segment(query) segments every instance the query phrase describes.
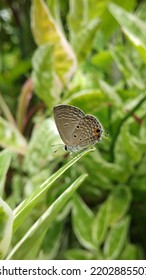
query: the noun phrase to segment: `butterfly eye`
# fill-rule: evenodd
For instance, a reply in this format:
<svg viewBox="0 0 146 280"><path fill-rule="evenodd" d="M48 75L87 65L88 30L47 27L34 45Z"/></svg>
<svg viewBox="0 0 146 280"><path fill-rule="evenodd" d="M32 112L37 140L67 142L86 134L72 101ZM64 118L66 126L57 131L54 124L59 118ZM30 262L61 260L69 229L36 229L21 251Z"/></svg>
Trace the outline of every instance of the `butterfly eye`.
<svg viewBox="0 0 146 280"><path fill-rule="evenodd" d="M78 128L79 128L79 125L75 126Z"/></svg>
<svg viewBox="0 0 146 280"><path fill-rule="evenodd" d="M76 133L74 136L75 137L77 137Z"/></svg>

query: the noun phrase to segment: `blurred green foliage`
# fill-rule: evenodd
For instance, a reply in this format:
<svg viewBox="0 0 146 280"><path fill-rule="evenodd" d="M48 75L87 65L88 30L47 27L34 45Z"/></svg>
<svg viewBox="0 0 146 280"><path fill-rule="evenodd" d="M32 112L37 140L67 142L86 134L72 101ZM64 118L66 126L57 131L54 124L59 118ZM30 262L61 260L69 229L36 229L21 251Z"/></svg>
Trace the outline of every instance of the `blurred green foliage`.
<svg viewBox="0 0 146 280"><path fill-rule="evenodd" d="M58 1L45 0L19 1L10 0L0 2L1 35L0 50L0 109L1 113L0 122L0 193L2 198L0 202L0 258L12 259L146 259L146 242L145 238L146 222L146 93L145 87L146 79L146 45L145 32L146 28L145 19L146 5L145 1L134 0L130 1L124 0L103 1L89 0L72 0ZM105 137L95 147L76 155L71 156L61 148L52 146L61 142L53 120L52 109L55 104L71 104L80 108L86 113L93 114L99 119L109 136ZM9 247L5 245L6 240L12 241Z"/></svg>

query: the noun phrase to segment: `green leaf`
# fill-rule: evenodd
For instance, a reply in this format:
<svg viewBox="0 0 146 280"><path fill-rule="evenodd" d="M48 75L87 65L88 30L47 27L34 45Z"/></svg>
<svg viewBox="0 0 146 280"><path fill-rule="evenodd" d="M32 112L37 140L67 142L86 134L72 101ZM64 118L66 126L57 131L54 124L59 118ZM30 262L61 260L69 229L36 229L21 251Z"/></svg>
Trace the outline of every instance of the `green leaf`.
<svg viewBox="0 0 146 280"><path fill-rule="evenodd" d="M139 148L133 140L133 138L131 134L129 132L129 128L128 124L124 124L122 127L120 137L121 135L121 139L123 143L123 147L125 151L132 160L137 163L140 160L141 156L141 152Z"/></svg>
<svg viewBox="0 0 146 280"><path fill-rule="evenodd" d="M117 139L119 135L121 130L123 127L125 123L131 116L135 114L135 113L143 104L146 100L146 96L145 93L144 93L137 97L135 101L134 99L134 106L131 106L131 107L127 114L123 115L125 116L120 120L118 125L113 136L113 137L110 148L110 153L111 161L114 162L115 158L115 148L117 143ZM140 157L139 156L140 149L139 152L137 149L136 157ZM121 141L122 145L120 148L123 148L123 145L124 141ZM136 151L136 147L133 146L133 147ZM132 149L132 144L131 146L131 151ZM126 156L126 153L123 155ZM129 140L128 137L127 139ZM130 146L129 147L130 149Z"/></svg>
<svg viewBox="0 0 146 280"><path fill-rule="evenodd" d="M99 66L101 68L105 71L106 68L108 68L112 61L112 58L109 50L101 50L100 52L94 55L93 55L91 60L93 64Z"/></svg>
<svg viewBox="0 0 146 280"><path fill-rule="evenodd" d="M102 31L104 35L105 38L111 36L112 32L114 32L114 31L117 26L117 25L115 21L111 15L108 10L108 5L111 1L111 0L103 0L99 1L93 0L89 0L88 2L89 6L88 10L89 14L89 18L94 18L98 16L100 18L102 26ZM126 10L130 10L134 8L135 6L136 1L134 0L126 1L128 0L122 0L124 1L118 0L112 0L112 2L113 3L115 3L120 6L126 9Z"/></svg>
<svg viewBox="0 0 146 280"><path fill-rule="evenodd" d="M86 1L82 0L78 1L74 0L70 0L69 2L70 4L70 8L68 18L68 23L70 31L72 45L76 44L75 41L78 37L79 39L79 34L81 34L83 30L87 30L89 25L93 20L98 19L101 21L102 26L102 30L104 34L104 37L109 36L115 28L116 26L115 20L113 18L110 14L108 10L108 4L111 0L103 0L99 1L95 0ZM123 0L121 3L121 0L114 0L111 2L115 2L121 6L128 10L130 10L134 7L135 3L135 0L130 0L132 1Z"/></svg>
<svg viewBox="0 0 146 280"><path fill-rule="evenodd" d="M71 249L67 251L66 251L65 255L66 259L73 260L93 260L97 258L89 251L81 249Z"/></svg>
<svg viewBox="0 0 146 280"><path fill-rule="evenodd" d="M62 24L63 26L61 19L60 10L66 6L66 3L60 3L60 1L56 0L55 1L49 0L46 1L49 8L50 12L55 20L57 21L57 23L62 29L63 31L63 27Z"/></svg>
<svg viewBox="0 0 146 280"><path fill-rule="evenodd" d="M112 14L120 25L123 31L127 36L141 55L145 62L146 62L146 36L145 38L146 23L138 18L137 16L129 13L118 6L112 3L109 4L109 9Z"/></svg>
<svg viewBox="0 0 146 280"><path fill-rule="evenodd" d="M106 200L100 207L95 217L93 224L93 231L92 233L93 239L95 246L99 247L102 243L103 242L109 226L109 220L111 212L111 206L109 202L107 201Z"/></svg>
<svg viewBox="0 0 146 280"><path fill-rule="evenodd" d="M64 229L66 221L67 218L68 220L68 215L70 214L71 206L71 201L69 200L65 205L61 212L57 215L57 217L54 222L50 225L49 229L48 229L41 246L41 250L38 256L39 256L40 259L51 259L49 260L55 259L59 259L60 253L61 255L64 248L64 244L62 244L62 242L64 238ZM68 238L66 237L65 239L67 240Z"/></svg>
<svg viewBox="0 0 146 280"><path fill-rule="evenodd" d="M32 2L31 13L31 27L33 34L35 40L38 45L41 45L47 43L47 42L54 46L54 67L56 75L57 75L64 85L68 82L75 71L76 69L76 60L75 55L71 47L63 34L53 19L47 6L43 0L33 0Z"/></svg>
<svg viewBox="0 0 146 280"><path fill-rule="evenodd" d="M83 0L78 1L78 2L75 0L71 0L70 2L69 0L70 7L68 17L68 24L70 29L71 41L73 41L73 36L75 36L75 34L79 33L82 28L87 24L87 14L86 14L88 10L88 2Z"/></svg>
<svg viewBox="0 0 146 280"><path fill-rule="evenodd" d="M120 260L141 260L142 258L142 256L140 256L140 248L137 246L133 244L126 244L126 245L121 255L120 256Z"/></svg>
<svg viewBox="0 0 146 280"><path fill-rule="evenodd" d="M119 107L119 109L122 109L123 106L122 101L120 97L117 93L114 88L109 85L109 84L104 81L99 79L99 83L100 87L103 91L105 96L106 96L107 100L111 102L113 106Z"/></svg>
<svg viewBox="0 0 146 280"><path fill-rule="evenodd" d="M0 152L0 195L2 198L5 183L6 177L7 172L10 165L12 153L8 150L4 150Z"/></svg>
<svg viewBox="0 0 146 280"><path fill-rule="evenodd" d="M69 104L83 108L86 108L86 112L87 111L91 112L91 110L96 112L102 108L107 102L111 103L116 107L122 110L122 103L121 99L118 95L115 90L106 83L105 82L100 80L99 83L100 88L98 89L93 88L89 89L85 89L78 91L77 91L70 96L65 99L65 103Z"/></svg>
<svg viewBox="0 0 146 280"><path fill-rule="evenodd" d="M132 198L131 193L128 187L118 187L118 188L113 190L108 199L108 201L110 205L110 211L111 211L110 215L109 224L112 225L114 224L123 217L126 213L130 205L131 201Z"/></svg>
<svg viewBox="0 0 146 280"><path fill-rule="evenodd" d="M43 239L48 229L48 228L52 223L56 217L57 215L72 195L87 177L87 174L84 174L79 177L75 181L71 186L60 195L48 209L33 225L29 230L23 237L16 245L12 250L7 258L8 259L33 259L35 258L37 254ZM31 250L28 249L31 248Z"/></svg>
<svg viewBox="0 0 146 280"><path fill-rule="evenodd" d="M114 225L111 229L108 235L104 245L104 254L106 259L117 259L121 253L122 250L127 239L127 235L130 222L130 221L129 217L127 217L125 218Z"/></svg>
<svg viewBox="0 0 146 280"><path fill-rule="evenodd" d="M23 155L25 155L27 148L27 144L25 139L14 125L8 122L1 117L0 118L0 146L4 147L4 148L6 147L17 153L19 153Z"/></svg>
<svg viewBox="0 0 146 280"><path fill-rule="evenodd" d="M145 139L141 139L137 137L133 136L132 139L135 145L139 147L140 151L144 153L146 152L146 143Z"/></svg>
<svg viewBox="0 0 146 280"><path fill-rule="evenodd" d="M60 139L53 119L49 118L38 121L36 124L33 128L33 131L30 139L28 145L28 147L24 161L23 167L25 171L34 176L40 175L40 170L44 169L45 168L48 170L47 173L52 171L48 169L48 162L50 162L58 157L58 158L64 154L64 150L63 148L61 149L56 153L53 152L53 148L52 145L57 145L60 141Z"/></svg>
<svg viewBox="0 0 146 280"><path fill-rule="evenodd" d="M110 49L111 54L119 69L125 77L127 85L130 87L135 87L141 89L139 90L144 90L145 88L145 84L140 72L139 73L139 68L135 67L134 63L131 60L128 54L126 54L125 49L125 47L121 47L121 46L119 47L115 47Z"/></svg>
<svg viewBox="0 0 146 280"><path fill-rule="evenodd" d="M73 207L72 216L73 228L76 235L79 241L85 248L89 249L93 249L94 247L92 239L92 225L94 220L94 216L90 209L87 206L77 194L73 196Z"/></svg>
<svg viewBox="0 0 146 280"><path fill-rule="evenodd" d="M98 29L99 23L99 19L95 19L90 22L89 22L87 26L81 30L79 34L75 36L75 38L73 42L73 46L77 55L79 61L84 61L86 57L91 50L93 43L93 41L95 37L95 35Z"/></svg>
<svg viewBox="0 0 146 280"><path fill-rule="evenodd" d="M41 249L46 256L47 254L47 259L53 260L51 259L53 259L57 256L59 248L60 248L62 235L63 227L63 221L61 221L57 219L56 221L52 223L47 231L46 235L45 236L42 244Z"/></svg>
<svg viewBox="0 0 146 280"><path fill-rule="evenodd" d="M120 179L121 183L124 179L124 178L121 166L115 163L111 163L105 160L97 149L96 153L93 154L88 156L89 157L84 160L84 165L89 174L91 169L92 173L92 174L96 179L96 185L98 181L98 177L100 180L100 176L106 177L102 179L106 180L105 181L105 183L111 180L119 180L119 176L121 176ZM98 173L97 171L98 169Z"/></svg>
<svg viewBox="0 0 146 280"><path fill-rule="evenodd" d="M57 92L57 86L55 89L55 78L54 65L54 61L53 57L54 53L53 46L48 43L39 47L35 52L33 56L32 64L33 66L32 78L34 83L34 87L37 94L45 103L47 105L50 107L54 102L56 98L58 99L56 92Z"/></svg>
<svg viewBox="0 0 146 280"><path fill-rule="evenodd" d="M91 89L81 90L74 93L69 97L65 100L65 103L70 104L83 108L85 107L88 112L88 110L90 111L95 109L96 107L96 110L105 104L105 102L107 99L106 97L101 90L92 88Z"/></svg>
<svg viewBox="0 0 146 280"><path fill-rule="evenodd" d="M0 197L0 259L3 259L8 251L12 236L12 232L13 218L13 213L11 209L6 202L4 202Z"/></svg>
<svg viewBox="0 0 146 280"><path fill-rule="evenodd" d="M83 156L87 154L88 152L94 150L91 148L87 150L78 155L72 159L65 165L61 168L49 178L33 192L32 192L30 196L23 201L14 211L14 224L13 231L15 232L18 228L23 222L26 217L37 203L39 203L41 199L45 194L52 186L53 183L69 168Z"/></svg>

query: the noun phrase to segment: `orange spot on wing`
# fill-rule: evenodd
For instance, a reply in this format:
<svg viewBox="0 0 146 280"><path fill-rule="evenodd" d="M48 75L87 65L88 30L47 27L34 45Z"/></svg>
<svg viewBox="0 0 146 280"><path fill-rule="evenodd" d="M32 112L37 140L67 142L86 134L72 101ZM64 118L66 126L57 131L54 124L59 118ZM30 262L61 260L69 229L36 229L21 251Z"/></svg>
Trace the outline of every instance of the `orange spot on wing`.
<svg viewBox="0 0 146 280"><path fill-rule="evenodd" d="M100 132L100 129L96 127L93 129L93 133L95 136L99 136Z"/></svg>

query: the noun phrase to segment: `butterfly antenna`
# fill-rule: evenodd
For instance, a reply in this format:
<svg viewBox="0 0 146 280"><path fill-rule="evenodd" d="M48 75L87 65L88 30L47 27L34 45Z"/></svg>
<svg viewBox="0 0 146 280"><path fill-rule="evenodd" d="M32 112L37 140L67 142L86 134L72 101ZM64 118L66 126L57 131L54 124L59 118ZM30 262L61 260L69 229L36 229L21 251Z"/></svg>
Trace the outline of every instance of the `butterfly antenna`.
<svg viewBox="0 0 146 280"><path fill-rule="evenodd" d="M51 144L51 146L57 146L62 145L64 144Z"/></svg>
<svg viewBox="0 0 146 280"><path fill-rule="evenodd" d="M56 153L61 147L62 149L63 144L53 144L50 146L61 146L56 150L53 152Z"/></svg>
<svg viewBox="0 0 146 280"><path fill-rule="evenodd" d="M61 147L58 148L58 149L53 152L56 153Z"/></svg>

